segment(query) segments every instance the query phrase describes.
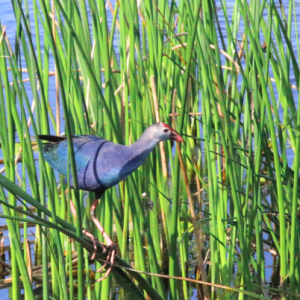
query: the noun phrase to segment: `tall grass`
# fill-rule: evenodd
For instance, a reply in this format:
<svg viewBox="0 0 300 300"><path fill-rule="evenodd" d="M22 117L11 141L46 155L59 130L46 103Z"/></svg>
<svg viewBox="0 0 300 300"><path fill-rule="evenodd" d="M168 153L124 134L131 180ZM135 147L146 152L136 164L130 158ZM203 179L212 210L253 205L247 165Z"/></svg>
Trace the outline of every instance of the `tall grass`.
<svg viewBox="0 0 300 300"><path fill-rule="evenodd" d="M0 139L3 162L0 177L0 198L3 213L0 217L6 218L11 246L11 299L19 299L24 290L26 299L34 299L34 293L41 293L44 299L176 299L190 299L194 293L198 299L269 299L275 295L283 299L299 299L299 161L299 75L298 4L291 0L284 8L273 1L235 1L231 7L224 2L200 1L120 1L114 4L101 1L11 1L16 21L16 36L7 36L4 22L0 42L0 79L3 87L0 93ZM94 272L103 262L105 255L99 247L96 261L88 260L93 248L89 239L82 235L82 226L102 239L90 220L89 211L94 195L75 190L64 193L68 186L44 161L40 142L31 140L39 134L67 134L69 145L70 174L76 179L71 134L96 134L119 143L130 144L136 140L147 126L157 121L166 121L184 136L184 144L175 146L169 142L156 148L142 167L123 182L106 192L97 209L97 217L118 245L118 257L110 277L99 284L93 281L103 275ZM34 254L41 271L29 268L33 264L26 242L32 229L27 222L35 225ZM74 219L69 209L70 198L74 201L78 218ZM270 264L274 270L270 279Z"/></svg>

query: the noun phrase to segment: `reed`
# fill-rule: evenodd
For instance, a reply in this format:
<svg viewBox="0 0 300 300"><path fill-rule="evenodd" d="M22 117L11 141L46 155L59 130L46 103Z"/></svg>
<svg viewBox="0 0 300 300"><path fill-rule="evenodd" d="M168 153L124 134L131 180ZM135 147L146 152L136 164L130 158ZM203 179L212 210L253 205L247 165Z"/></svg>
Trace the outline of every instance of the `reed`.
<svg viewBox="0 0 300 300"><path fill-rule="evenodd" d="M300 53L297 22L298 4L291 0L284 7L272 1L233 1L231 7L223 1L119 1L115 3L100 1L23 0L11 2L17 26L15 36L7 36L5 25L1 20L0 53L0 186L1 218L5 218L9 235L10 257L11 298L33 299L36 292L44 299L145 299L217 299L269 299L275 295L283 299L299 298L299 181L300 114L299 109L299 69ZM119 143L129 144L135 141L147 126L164 120L184 136L184 144L175 146L168 142L154 150L145 164L126 180L106 193L97 209L97 217L118 245L118 257L110 277L98 284L93 281L102 275L92 272L102 264L105 255L100 248L95 261L89 261L92 244L81 232L82 225L103 241L90 221L89 208L94 196L76 189L72 191L43 159L38 134L66 134L69 142L70 173L76 179L71 134L95 134ZM71 217L69 199L74 199L78 219ZM38 266L32 269L31 250ZM273 273L270 279L269 264L273 264ZM34 237L30 237L32 226L36 227ZM25 240L32 240L31 248Z"/></svg>

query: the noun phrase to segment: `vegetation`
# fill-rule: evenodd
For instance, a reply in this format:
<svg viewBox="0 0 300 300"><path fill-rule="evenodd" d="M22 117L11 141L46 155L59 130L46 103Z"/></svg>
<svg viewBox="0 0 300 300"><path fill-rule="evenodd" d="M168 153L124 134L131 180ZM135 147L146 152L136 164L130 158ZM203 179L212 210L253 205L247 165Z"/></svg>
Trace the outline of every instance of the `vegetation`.
<svg viewBox="0 0 300 300"><path fill-rule="evenodd" d="M300 55L298 27L299 5L290 0L285 7L273 1L235 1L230 8L225 1L118 1L114 4L103 1L11 0L16 20L15 37L7 37L4 22L0 41L0 122L1 164L0 185L1 217L6 219L10 241L9 275L1 284L12 282L11 299L20 299L22 292L27 300L39 295L44 299L189 299L194 295L200 299L299 299L300 273L299 209L300 187L299 172L300 152L299 67ZM31 139L39 134L64 134L68 135L71 171L74 175L75 165L70 138L72 134L96 134L119 143L129 144L136 140L147 126L157 121L165 121L183 135L185 143L175 146L168 142L156 149L144 165L124 182L106 192L97 210L97 216L110 236L114 236L118 246L118 259L109 278L95 285L93 281L101 276L92 271L101 266L105 257L100 247L95 261L88 261L93 248L89 239L81 234L81 226L98 235L90 220L89 209L94 196L75 189L67 193L62 180L43 159L40 141ZM74 200L78 218L73 219L69 206L69 199ZM268 269L271 263L273 268L272 281Z"/></svg>

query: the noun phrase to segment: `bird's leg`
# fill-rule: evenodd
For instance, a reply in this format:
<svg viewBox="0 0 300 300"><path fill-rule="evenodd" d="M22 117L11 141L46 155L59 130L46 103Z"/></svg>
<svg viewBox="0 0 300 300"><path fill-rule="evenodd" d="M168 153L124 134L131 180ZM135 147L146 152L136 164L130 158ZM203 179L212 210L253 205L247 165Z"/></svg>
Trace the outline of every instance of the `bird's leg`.
<svg viewBox="0 0 300 300"><path fill-rule="evenodd" d="M95 272L101 272L109 263L109 266L104 276L97 280L96 282L98 282L108 277L108 276L111 271L115 258L115 246L113 242L109 236L107 234L97 218L96 219L95 212L96 208L98 204L98 199L95 199L92 204L90 211L91 216L92 220L102 235L107 245L107 247L109 252L105 261L104 265L99 269Z"/></svg>
<svg viewBox="0 0 300 300"><path fill-rule="evenodd" d="M91 260L94 260L97 250L96 240L93 234L87 231L83 228L82 231L84 234L90 238L93 244L94 250L94 251L91 257ZM74 218L76 219L76 210L73 202L70 198L70 208Z"/></svg>

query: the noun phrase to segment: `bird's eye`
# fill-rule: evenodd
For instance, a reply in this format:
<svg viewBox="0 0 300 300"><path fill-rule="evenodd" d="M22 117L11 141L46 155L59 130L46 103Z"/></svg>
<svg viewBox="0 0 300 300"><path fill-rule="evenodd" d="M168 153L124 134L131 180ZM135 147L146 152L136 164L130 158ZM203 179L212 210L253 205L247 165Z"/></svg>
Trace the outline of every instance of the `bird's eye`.
<svg viewBox="0 0 300 300"><path fill-rule="evenodd" d="M168 132L169 130L168 129L164 129L164 132Z"/></svg>

